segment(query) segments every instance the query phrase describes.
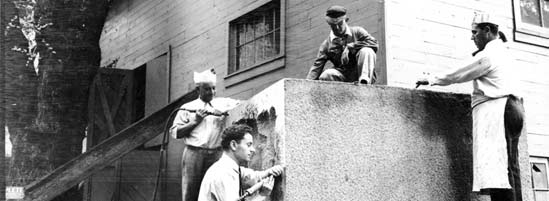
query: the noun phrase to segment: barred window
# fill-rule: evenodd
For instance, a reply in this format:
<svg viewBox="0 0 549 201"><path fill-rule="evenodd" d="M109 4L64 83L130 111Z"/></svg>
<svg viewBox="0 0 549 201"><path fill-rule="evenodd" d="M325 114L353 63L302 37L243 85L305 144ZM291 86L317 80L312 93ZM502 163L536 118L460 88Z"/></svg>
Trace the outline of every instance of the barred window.
<svg viewBox="0 0 549 201"><path fill-rule="evenodd" d="M281 34L280 5L279 1L272 1L230 22L229 66L229 74L255 66L259 65L275 58L281 54Z"/></svg>

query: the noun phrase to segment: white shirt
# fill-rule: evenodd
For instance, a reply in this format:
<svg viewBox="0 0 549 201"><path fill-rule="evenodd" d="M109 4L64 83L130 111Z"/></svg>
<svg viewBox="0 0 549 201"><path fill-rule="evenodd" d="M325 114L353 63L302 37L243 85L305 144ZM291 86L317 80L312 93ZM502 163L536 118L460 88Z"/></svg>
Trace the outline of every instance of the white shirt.
<svg viewBox="0 0 549 201"><path fill-rule="evenodd" d="M487 43L486 47L464 66L454 70L446 74L433 77L428 81L433 85L447 85L455 83L461 83L473 80L472 105L473 107L488 100L505 96L513 93L513 84L514 80L513 76L512 61L506 47L500 39L496 39Z"/></svg>
<svg viewBox="0 0 549 201"><path fill-rule="evenodd" d="M239 166L234 160L224 153L223 153L222 157L208 169L201 184L198 201L236 201L239 197ZM245 184L249 186L260 181L260 178L262 171L255 171L251 169L243 167L240 167L240 176L243 185Z"/></svg>
<svg viewBox="0 0 549 201"><path fill-rule="evenodd" d="M202 119L202 121L191 131L189 136L184 137L185 144L196 147L207 148L211 149L220 147L221 140L221 136L225 123L225 116L220 116L208 115ZM195 100L185 104L180 108L193 110L202 109L216 109L222 112L225 112L235 107L240 101L228 98L215 98L208 104L199 98ZM180 110L174 119L173 124L170 130L172 137L177 138L177 128L188 123L196 117L194 112L190 112L185 110Z"/></svg>

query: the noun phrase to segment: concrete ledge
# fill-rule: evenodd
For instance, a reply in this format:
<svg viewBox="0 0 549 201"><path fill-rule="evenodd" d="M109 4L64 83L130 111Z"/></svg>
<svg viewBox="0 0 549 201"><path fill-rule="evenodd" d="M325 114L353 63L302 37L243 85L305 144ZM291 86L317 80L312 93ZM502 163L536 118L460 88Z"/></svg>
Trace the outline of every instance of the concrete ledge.
<svg viewBox="0 0 549 201"><path fill-rule="evenodd" d="M472 179L472 161L471 112L469 95L416 90L382 86L358 86L347 83L285 79L274 84L231 112L227 124L238 122L246 122L258 129L254 137L257 149L257 153L249 166L255 169L264 169L276 164L285 164L287 168L284 177L279 179L270 200L409 200L484 200L482 196L471 193ZM520 144L520 157L524 200L532 200L530 176L526 143L526 134L524 130Z"/></svg>

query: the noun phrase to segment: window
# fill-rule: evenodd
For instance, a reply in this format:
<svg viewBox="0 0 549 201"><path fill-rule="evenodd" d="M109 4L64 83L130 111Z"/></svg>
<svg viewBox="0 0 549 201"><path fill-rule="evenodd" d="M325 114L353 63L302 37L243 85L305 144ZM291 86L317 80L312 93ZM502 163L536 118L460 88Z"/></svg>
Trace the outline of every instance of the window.
<svg viewBox="0 0 549 201"><path fill-rule="evenodd" d="M549 47L549 0L514 0L515 30L515 40L542 46Z"/></svg>
<svg viewBox="0 0 549 201"><path fill-rule="evenodd" d="M521 22L529 24L536 26L547 28L549 27L549 1L545 0L520 0L520 8Z"/></svg>
<svg viewBox="0 0 549 201"><path fill-rule="evenodd" d="M281 56L281 20L280 1L272 1L230 22L229 26L230 32L229 57L229 74L230 74L257 66L273 60Z"/></svg>
<svg viewBox="0 0 549 201"><path fill-rule="evenodd" d="M534 194L534 200L537 201L545 201L549 200L549 190L548 163L548 159L546 158L534 158L532 157L530 161L532 174L532 179Z"/></svg>

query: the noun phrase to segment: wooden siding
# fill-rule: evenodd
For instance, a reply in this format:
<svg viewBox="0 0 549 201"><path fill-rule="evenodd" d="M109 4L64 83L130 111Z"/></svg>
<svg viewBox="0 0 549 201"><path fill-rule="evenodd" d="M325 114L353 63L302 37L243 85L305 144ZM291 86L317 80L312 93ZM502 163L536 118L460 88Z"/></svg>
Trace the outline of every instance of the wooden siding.
<svg viewBox="0 0 549 201"><path fill-rule="evenodd" d="M510 49L515 58L515 66L521 70L516 79L520 81L518 89L525 100L525 108L527 115L528 132L534 136L529 136L538 140L529 142L531 155L539 155L548 156L547 151L549 144L549 111L546 106L549 101L549 49L513 41L513 18L512 1L490 0L466 0L462 1L432 0L407 1L401 0L388 0L386 4L387 15L386 19L388 84L394 86L398 86L410 88L414 86L415 79L425 72L439 73L459 66L476 48L471 40L470 25L475 11L489 12L500 23L500 27L509 39ZM447 87L429 87L429 90L447 91L468 93L472 91L471 82Z"/></svg>
<svg viewBox="0 0 549 201"><path fill-rule="evenodd" d="M235 0L217 1L211 0L201 1L179 0L121 0L113 2L100 42L102 49L102 67L117 59L117 67L131 69L141 65L166 52L170 44L172 47L171 97L177 97L192 89L192 72L214 67L218 73L218 95L244 99L248 98L281 78L304 78L316 55L319 45L328 35L329 29L324 20L325 9L334 4L343 5L348 8L349 24L363 26L380 42L377 65L382 81L390 85L410 88L414 86L414 80L424 72L441 72L456 67L468 57L475 48L470 38L470 22L475 11L488 11L500 22L502 30L510 40L510 46L516 58L516 66L521 68L521 74L516 77L521 83L521 92L524 97L527 114L528 131L549 142L549 113L544 103L549 102L549 68L545 66L549 61L549 49L512 41L513 37L513 20L512 1L488 0L466 0L462 1L432 0L407 1L401 0L369 0L363 1L353 0L327 1L285 0L285 6L285 67L255 77L240 84L226 83L223 77L227 75L228 31L230 21L268 2L268 0ZM471 83L466 83L444 87L429 87L433 90L467 93L471 92ZM542 148L534 148L548 144L530 143L531 151L544 153ZM231 88L226 88L225 84L231 84Z"/></svg>
<svg viewBox="0 0 549 201"><path fill-rule="evenodd" d="M270 1L267 0L238 0L216 1L164 0L133 1L129 0L114 1L104 28L102 37L100 42L102 50L102 67L117 59L117 68L133 69L167 52L168 45L172 45L171 97L178 97L194 88L192 81L192 72L215 68L218 75L218 96L228 96L238 94L251 89L258 85L235 86L231 91L225 89L223 79L227 74L228 33L229 21L238 17ZM263 77L257 77L261 85L273 82ZM247 98L251 95L239 98Z"/></svg>
<svg viewBox="0 0 549 201"><path fill-rule="evenodd" d="M316 57L320 45L328 36L330 32L330 28L325 21L325 15L326 9L332 5L342 5L348 9L349 25L354 26L362 26L374 37L380 41L380 48L377 54L377 62L376 67L382 80L384 80L384 69L385 61L384 54L385 48L383 40L382 21L383 2L378 0L351 0L329 1L324 0L320 1L294 0L288 0L286 15L287 16L286 49L287 66L285 76L291 78L305 78ZM332 66L329 62L326 66Z"/></svg>
<svg viewBox="0 0 549 201"><path fill-rule="evenodd" d="M381 39L381 2L374 0L363 1L349 0L335 2L325 1L282 0L282 8L286 7L285 18L286 37L285 60L285 68L275 70L255 77L243 83L235 84L232 80L227 83L231 87L227 87L224 78L227 74L229 21L234 19L264 4L270 0L235 0L217 1L211 0L201 1L179 0L122 0L114 1L104 27L101 40L102 56L101 65L104 66L118 59L117 68L133 69L167 52L168 45L172 46L172 54L171 97L177 97L190 90L194 87L192 83L192 72L214 67L218 75L218 95L239 98L248 98L281 78L304 78L315 57L319 45L328 36L329 28L324 19L325 10L334 3L347 6L350 19L350 24L363 26L376 38ZM378 65L384 65L382 56L378 56Z"/></svg>

